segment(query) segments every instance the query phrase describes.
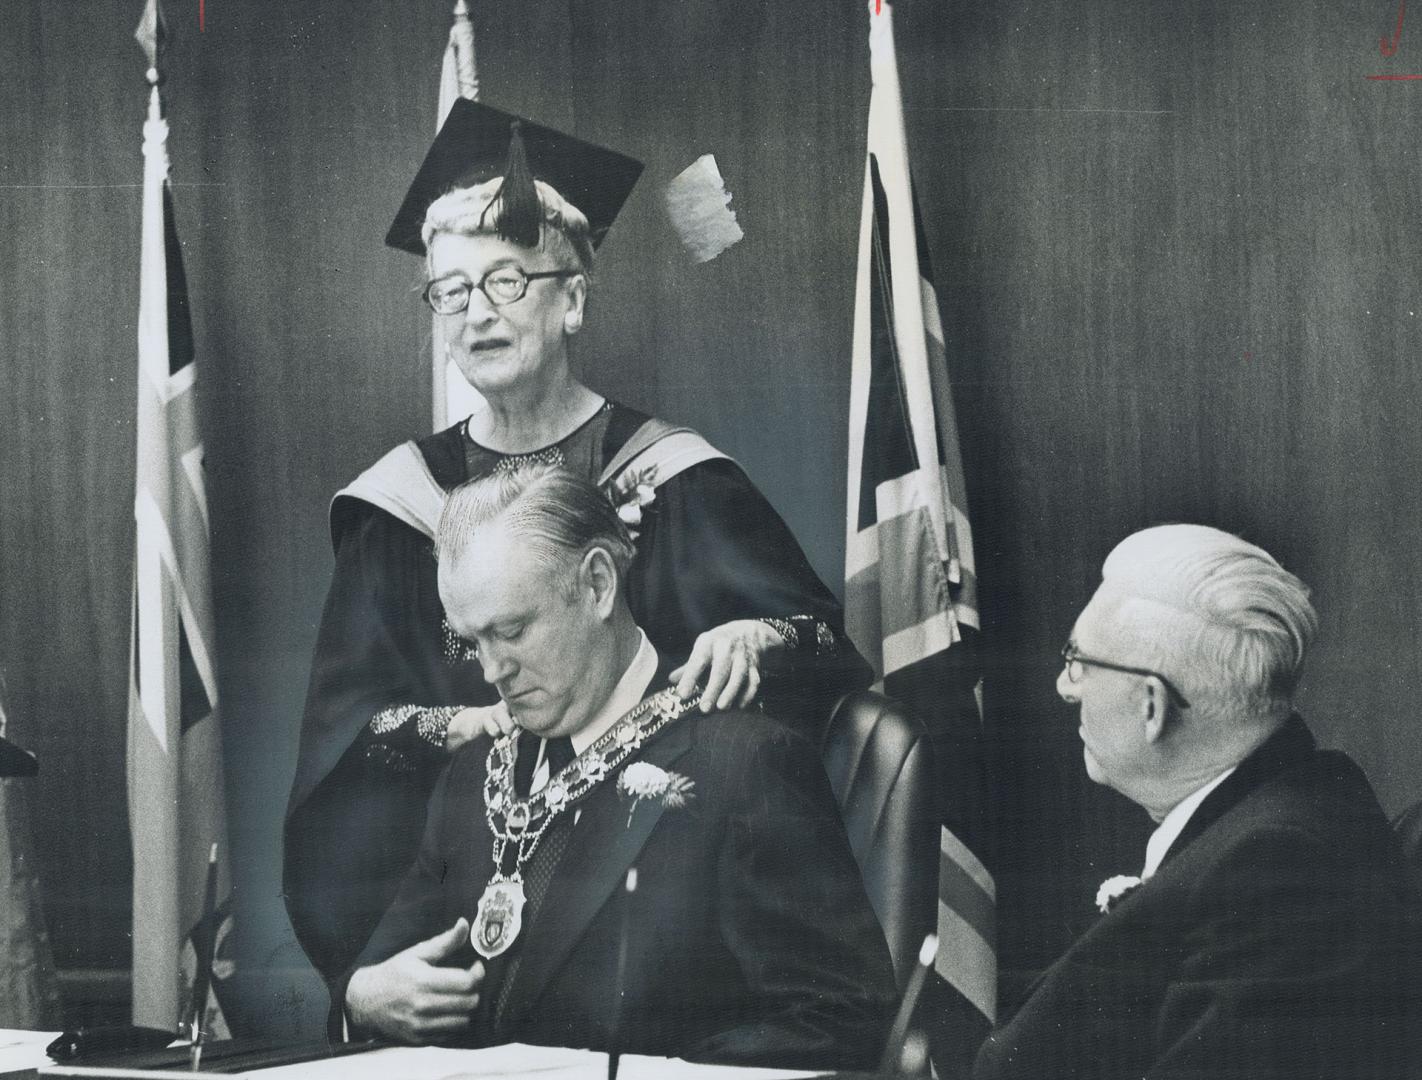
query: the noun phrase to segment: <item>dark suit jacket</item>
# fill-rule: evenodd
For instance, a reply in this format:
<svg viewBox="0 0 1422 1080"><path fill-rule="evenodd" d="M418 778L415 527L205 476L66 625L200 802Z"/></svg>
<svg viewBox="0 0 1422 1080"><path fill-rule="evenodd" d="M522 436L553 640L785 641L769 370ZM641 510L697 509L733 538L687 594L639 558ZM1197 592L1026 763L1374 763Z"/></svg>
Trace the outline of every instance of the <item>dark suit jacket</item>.
<svg viewBox="0 0 1422 1080"><path fill-rule="evenodd" d="M719 1062L832 1068L871 1063L881 1051L893 1004L894 982L885 939L869 904L819 757L807 740L760 715L692 713L667 725L632 758L681 773L695 783L689 804L671 810L643 800L631 815L613 774L587 797L539 912L520 934L522 955L498 1023L492 1009L509 955L492 960L467 1043L485 1045L514 1041L606 1050L615 1036L618 1051ZM435 789L420 855L357 965L373 964L470 916L493 870L482 792L490 741L480 737L456 753ZM631 929L620 1017L614 996L619 938L624 924L624 877L635 864L639 878L626 923Z"/></svg>
<svg viewBox="0 0 1422 1080"><path fill-rule="evenodd" d="M1411 952L1402 875L1393 835L1361 771L1341 753L1318 751L1304 723L1295 716L1198 807L1153 878L1125 897L1044 974L1019 1010L990 1037L977 1055L976 1080L1070 1078L1326 1078L1418 1076L1408 1068L1418 974Z"/></svg>

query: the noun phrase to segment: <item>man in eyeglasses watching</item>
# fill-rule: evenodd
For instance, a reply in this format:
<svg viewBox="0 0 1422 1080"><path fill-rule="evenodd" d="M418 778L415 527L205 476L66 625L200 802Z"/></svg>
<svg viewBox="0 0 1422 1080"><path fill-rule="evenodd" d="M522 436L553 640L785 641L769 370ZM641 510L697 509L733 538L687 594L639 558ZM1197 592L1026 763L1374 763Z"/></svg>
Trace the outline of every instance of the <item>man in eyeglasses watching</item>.
<svg viewBox="0 0 1422 1080"><path fill-rule="evenodd" d="M1414 997L1418 991L1400 860L1387 822L1362 772L1341 753L1319 750L1291 700L1317 621L1306 587L1262 549L1213 528L1177 524L1137 532L1118 545L1105 561L1102 584L1076 622L1056 687L1064 700L1078 706L1087 774L1140 805L1158 823L1138 871L1099 898L1106 913L1045 975L979 1052L974 1073L977 1080L1153 1077L1327 1078L1417 1076Z"/></svg>

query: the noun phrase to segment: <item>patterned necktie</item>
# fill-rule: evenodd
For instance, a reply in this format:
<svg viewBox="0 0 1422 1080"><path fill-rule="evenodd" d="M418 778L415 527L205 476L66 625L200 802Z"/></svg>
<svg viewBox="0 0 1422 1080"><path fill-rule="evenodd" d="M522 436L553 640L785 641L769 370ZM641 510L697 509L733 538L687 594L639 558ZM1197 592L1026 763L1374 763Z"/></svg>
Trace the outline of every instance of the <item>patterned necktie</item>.
<svg viewBox="0 0 1422 1080"><path fill-rule="evenodd" d="M516 793L523 799L529 795L536 768L541 738L525 730L519 734L514 782ZM570 738L565 736L546 740L544 758L550 779L572 760L575 756Z"/></svg>

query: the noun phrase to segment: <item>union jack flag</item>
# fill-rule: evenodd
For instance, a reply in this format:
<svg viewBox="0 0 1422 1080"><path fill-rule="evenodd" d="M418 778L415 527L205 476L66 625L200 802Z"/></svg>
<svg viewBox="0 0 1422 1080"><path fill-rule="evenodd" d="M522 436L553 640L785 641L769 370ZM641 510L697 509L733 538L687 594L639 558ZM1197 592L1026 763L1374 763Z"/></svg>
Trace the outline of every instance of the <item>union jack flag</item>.
<svg viewBox="0 0 1422 1080"><path fill-rule="evenodd" d="M879 689L908 706L927 722L937 762L941 817L938 923L939 948L918 1024L928 1030L936 1063L957 1067L990 1027L996 1004L995 886L982 857L988 847L982 723L976 691L980 676L974 639L978 631L974 561L944 338L925 238L911 179L889 4L870 0L872 86L859 249L851 386L845 600L847 633L875 669Z"/></svg>
<svg viewBox="0 0 1422 1080"><path fill-rule="evenodd" d="M203 914L212 845L218 845L217 896L230 892L220 726L218 722L214 624L209 575L209 526L195 395L196 372L191 316L169 178L168 130L156 81L151 89L143 137L144 168L138 345L135 541L127 759L128 794L134 863L133 904L133 1016L136 1023L171 1029L192 1019L195 954L209 952L221 928ZM137 34L156 73L165 27L156 0L150 0ZM213 1034L225 1033L219 1009L204 996L200 1021Z"/></svg>

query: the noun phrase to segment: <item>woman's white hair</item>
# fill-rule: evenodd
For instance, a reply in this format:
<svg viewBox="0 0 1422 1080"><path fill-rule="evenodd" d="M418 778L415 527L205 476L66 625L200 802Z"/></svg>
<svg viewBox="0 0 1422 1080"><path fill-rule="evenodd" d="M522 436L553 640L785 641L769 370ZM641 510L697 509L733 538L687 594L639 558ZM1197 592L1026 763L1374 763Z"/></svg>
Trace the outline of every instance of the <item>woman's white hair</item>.
<svg viewBox="0 0 1422 1080"><path fill-rule="evenodd" d="M501 210L502 176L466 187L457 187L436 199L428 208L422 228L422 238L427 251L433 238L442 232L468 236L495 232ZM539 247L552 255L559 264L571 269L575 267L590 279L593 265L593 253L589 222L581 211L563 198L554 188L539 179L534 182L543 213Z"/></svg>
<svg viewBox="0 0 1422 1080"><path fill-rule="evenodd" d="M1120 625L1161 664L1184 663L1190 671L1188 696L1193 705L1214 701L1221 710L1277 720L1287 715L1307 651L1319 624L1306 585L1261 548L1220 530L1200 525L1176 524L1144 529L1126 538L1110 553L1103 566L1103 588L1118 596ZM1185 620L1159 619L1161 605L1189 617ZM1181 625L1193 625L1193 641L1181 641Z"/></svg>

